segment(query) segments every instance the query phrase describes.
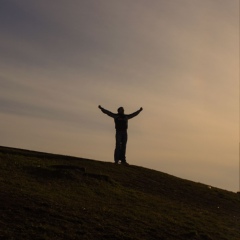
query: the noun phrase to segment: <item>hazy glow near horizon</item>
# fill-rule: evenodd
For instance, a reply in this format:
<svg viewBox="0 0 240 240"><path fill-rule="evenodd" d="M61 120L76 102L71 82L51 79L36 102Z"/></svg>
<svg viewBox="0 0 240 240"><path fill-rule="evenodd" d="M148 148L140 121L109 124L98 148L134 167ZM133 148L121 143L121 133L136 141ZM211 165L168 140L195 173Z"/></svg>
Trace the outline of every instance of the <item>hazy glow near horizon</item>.
<svg viewBox="0 0 240 240"><path fill-rule="evenodd" d="M234 191L239 189L239 0L169 0L152 0L148 1L140 0L127 1L105 0L99 1L89 0L49 1L11 0L2 2L0 10L0 126L0 145L71 155L112 162L115 137L113 120L100 112L98 104L113 112L120 106L124 106L126 114L143 107L143 112L129 122L129 137L127 149L127 159L129 163L153 169L191 180Z"/></svg>

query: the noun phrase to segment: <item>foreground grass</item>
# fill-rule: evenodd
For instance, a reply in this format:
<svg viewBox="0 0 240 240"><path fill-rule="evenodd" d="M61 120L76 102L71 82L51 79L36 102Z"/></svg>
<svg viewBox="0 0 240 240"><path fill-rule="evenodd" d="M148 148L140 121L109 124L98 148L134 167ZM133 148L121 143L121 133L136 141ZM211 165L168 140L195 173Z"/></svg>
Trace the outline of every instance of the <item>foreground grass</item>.
<svg viewBox="0 0 240 240"><path fill-rule="evenodd" d="M206 239L221 240L240 240L240 200L237 194L174 177L163 173L135 166L117 166L111 163L90 160L65 156L34 152L24 150L0 147L0 239L41 239L45 240L56 239L150 239L182 240L191 239L202 240Z"/></svg>

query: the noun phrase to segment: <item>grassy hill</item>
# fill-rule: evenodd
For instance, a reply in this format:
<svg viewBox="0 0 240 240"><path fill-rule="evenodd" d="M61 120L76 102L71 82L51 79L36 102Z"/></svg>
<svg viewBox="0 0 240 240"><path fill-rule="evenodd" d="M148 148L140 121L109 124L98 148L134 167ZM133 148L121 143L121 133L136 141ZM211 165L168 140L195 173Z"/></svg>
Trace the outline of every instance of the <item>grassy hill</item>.
<svg viewBox="0 0 240 240"><path fill-rule="evenodd" d="M48 240L57 239L85 239L92 240L100 239L131 240L135 239L194 240L240 240L240 198L238 194L178 178L164 173L140 167L116 165L112 163L59 155L36 152L4 147L0 147L0 239Z"/></svg>

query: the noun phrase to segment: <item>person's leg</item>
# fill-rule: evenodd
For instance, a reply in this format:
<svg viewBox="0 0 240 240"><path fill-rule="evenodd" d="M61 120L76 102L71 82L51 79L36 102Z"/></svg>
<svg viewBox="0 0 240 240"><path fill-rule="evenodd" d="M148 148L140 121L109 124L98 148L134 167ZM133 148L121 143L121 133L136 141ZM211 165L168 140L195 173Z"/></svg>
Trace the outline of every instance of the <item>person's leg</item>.
<svg viewBox="0 0 240 240"><path fill-rule="evenodd" d="M121 138L121 150L120 155L121 159L120 157L122 163L126 163L126 149L127 141L128 137L127 132L123 132Z"/></svg>
<svg viewBox="0 0 240 240"><path fill-rule="evenodd" d="M116 141L115 149L114 154L114 159L115 163L118 163L120 159L121 143L121 133L118 131L116 131L115 139Z"/></svg>

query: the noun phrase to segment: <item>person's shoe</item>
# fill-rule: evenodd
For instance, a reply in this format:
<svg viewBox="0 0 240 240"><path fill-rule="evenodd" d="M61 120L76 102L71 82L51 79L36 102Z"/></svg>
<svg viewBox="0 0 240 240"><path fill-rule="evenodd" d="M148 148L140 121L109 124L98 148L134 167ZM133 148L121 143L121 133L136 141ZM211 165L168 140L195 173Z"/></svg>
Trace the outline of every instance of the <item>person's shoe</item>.
<svg viewBox="0 0 240 240"><path fill-rule="evenodd" d="M118 164L118 161L116 161L113 163Z"/></svg>
<svg viewBox="0 0 240 240"><path fill-rule="evenodd" d="M130 165L125 161L123 162L121 162L121 164L126 165Z"/></svg>

